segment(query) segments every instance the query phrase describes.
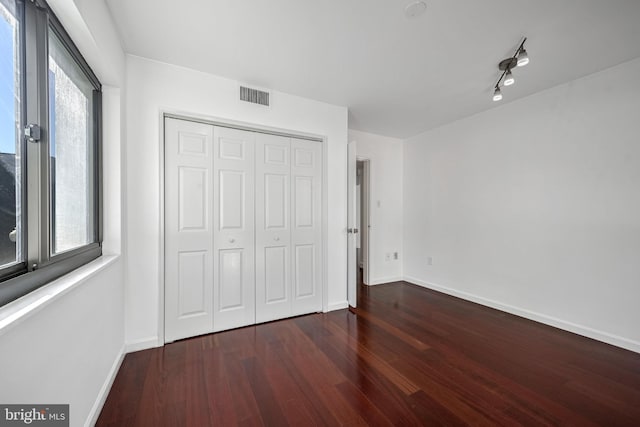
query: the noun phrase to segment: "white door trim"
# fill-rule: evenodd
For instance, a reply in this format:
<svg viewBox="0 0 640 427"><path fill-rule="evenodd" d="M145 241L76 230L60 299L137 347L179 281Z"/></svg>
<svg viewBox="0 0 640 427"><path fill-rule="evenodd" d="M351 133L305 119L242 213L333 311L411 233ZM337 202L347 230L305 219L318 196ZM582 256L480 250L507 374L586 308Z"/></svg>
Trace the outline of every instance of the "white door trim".
<svg viewBox="0 0 640 427"><path fill-rule="evenodd" d="M366 284L370 284L370 275L372 262L371 251L372 246L371 229L372 208L371 201L371 181L372 160L368 157L360 156L356 155L356 162L365 162L365 166L362 178L361 189L366 188L366 198L361 198L361 210L366 202L366 211L367 221L366 225L361 224L361 239L366 233L367 259L363 266L363 282ZM366 177L366 187L364 185Z"/></svg>
<svg viewBox="0 0 640 427"><path fill-rule="evenodd" d="M180 112L160 111L159 116L160 153L159 158L159 234L160 238L158 259L159 263L158 316L157 347L164 346L165 342L165 118L170 118L231 128L319 142L322 144L322 254L321 288L322 312L329 312L328 295L328 260L329 256L328 239L328 146L326 136L299 131L268 126L253 123L238 121L217 117L204 116L197 114Z"/></svg>
<svg viewBox="0 0 640 427"><path fill-rule="evenodd" d="M326 138L317 135L272 127L236 121L212 118L207 119L194 116L190 116L165 112L162 114L162 118L170 118L206 124L214 126L223 127L234 129L267 134L320 142L324 143Z"/></svg>
<svg viewBox="0 0 640 427"><path fill-rule="evenodd" d="M357 159L356 155L357 147L357 141L349 141L347 147L347 296L349 307L357 308L357 261L356 236L355 231L357 222L356 213L357 212L356 205Z"/></svg>

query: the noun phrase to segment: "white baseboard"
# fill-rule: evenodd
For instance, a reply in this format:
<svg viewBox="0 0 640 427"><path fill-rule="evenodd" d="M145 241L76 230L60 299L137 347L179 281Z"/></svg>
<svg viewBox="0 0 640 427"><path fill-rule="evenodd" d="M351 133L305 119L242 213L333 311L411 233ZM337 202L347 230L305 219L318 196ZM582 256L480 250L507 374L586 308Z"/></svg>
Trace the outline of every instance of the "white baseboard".
<svg viewBox="0 0 640 427"><path fill-rule="evenodd" d="M339 310L348 308L349 306L348 301L344 300L346 301L342 301L334 303L330 303L327 308L327 312Z"/></svg>
<svg viewBox="0 0 640 427"><path fill-rule="evenodd" d="M152 336L154 337L149 337L133 341L127 342L125 346L125 352L130 353L138 351L158 347L163 345L158 342L158 336Z"/></svg>
<svg viewBox="0 0 640 427"><path fill-rule="evenodd" d="M496 309L528 319L564 330L635 352L640 353L640 342L632 340L577 324L560 319L502 303L465 292L459 291L448 287L435 284L411 277L405 277L405 281L430 289Z"/></svg>
<svg viewBox="0 0 640 427"><path fill-rule="evenodd" d="M85 423L85 427L90 427L95 425L107 398L117 374L124 359L125 353L125 346L123 345L114 361L106 379L101 388L94 404L90 412L89 413Z"/></svg>
<svg viewBox="0 0 640 427"><path fill-rule="evenodd" d="M384 278L371 279L368 281L370 282L365 285L371 286L389 283L394 282L402 281L405 279L402 277L382 277Z"/></svg>

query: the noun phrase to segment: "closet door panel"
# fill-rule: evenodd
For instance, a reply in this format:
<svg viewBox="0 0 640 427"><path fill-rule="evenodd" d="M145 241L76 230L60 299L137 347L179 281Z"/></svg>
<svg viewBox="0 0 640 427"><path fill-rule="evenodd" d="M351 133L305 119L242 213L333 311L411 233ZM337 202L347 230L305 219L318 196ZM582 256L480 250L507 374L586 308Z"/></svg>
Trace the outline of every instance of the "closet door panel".
<svg viewBox="0 0 640 427"><path fill-rule="evenodd" d="M213 126L199 123L173 119L165 119L165 126L165 342L211 332L213 317L213 243L212 211L213 207L212 186L212 158Z"/></svg>
<svg viewBox="0 0 640 427"><path fill-rule="evenodd" d="M291 138L292 161L291 175L292 185L292 262L293 292L292 315L321 311L322 307L322 275L320 266L322 261L322 226L321 222L322 184L322 143Z"/></svg>
<svg viewBox="0 0 640 427"><path fill-rule="evenodd" d="M314 213L313 199L314 183L314 177L310 176L295 176L294 181L294 189L295 203L294 207L295 213L295 225L298 232L306 229L312 230L314 226Z"/></svg>
<svg viewBox="0 0 640 427"><path fill-rule="evenodd" d="M219 272L220 282L219 303L218 305L221 311L233 309L244 308L246 301L246 297L243 293L243 264L243 260L245 251L241 249L227 249L219 251Z"/></svg>
<svg viewBox="0 0 640 427"><path fill-rule="evenodd" d="M295 246L295 259L294 263L295 277L295 298L297 299L309 297L313 297L317 287L315 271L316 271L315 258L315 254L316 248L314 244L299 244Z"/></svg>
<svg viewBox="0 0 640 427"><path fill-rule="evenodd" d="M202 313L206 313L207 307L206 295L212 293L207 291L207 276L209 276L206 265L207 261L207 251L183 251L178 254L178 302L180 317L198 315Z"/></svg>
<svg viewBox="0 0 640 427"><path fill-rule="evenodd" d="M265 290L266 295L264 299L267 305L281 302L288 300L287 277L287 271L288 263L287 261L289 248L282 246L276 247L272 246L264 248L265 264L264 276Z"/></svg>
<svg viewBox="0 0 640 427"><path fill-rule="evenodd" d="M219 331L255 323L255 310L254 201L254 152L255 134L251 132L215 126L213 147L214 157L214 189L213 193L214 205L214 268L215 272L213 284L214 298L214 308L213 331Z"/></svg>
<svg viewBox="0 0 640 427"><path fill-rule="evenodd" d="M282 230L287 227L288 215L288 196L289 188L288 184L289 178L288 174L263 173L261 176L264 178L264 228L267 230Z"/></svg>
<svg viewBox="0 0 640 427"><path fill-rule="evenodd" d="M246 228L246 202L244 195L247 184L252 185L246 182L246 172L235 170L219 170L219 177L220 198L219 203L220 225L220 230L232 231L237 230L241 232Z"/></svg>
<svg viewBox="0 0 640 427"><path fill-rule="evenodd" d="M206 168L202 167L198 168L178 166L178 192L179 196L178 205L178 216L179 230L183 232L188 231L206 230L208 226L208 217L210 209L208 209L210 186L209 187L210 176L210 171Z"/></svg>
<svg viewBox="0 0 640 427"><path fill-rule="evenodd" d="M263 322L291 316L292 309L291 266L290 187L290 139L285 137L257 133L256 138L256 306L256 322Z"/></svg>

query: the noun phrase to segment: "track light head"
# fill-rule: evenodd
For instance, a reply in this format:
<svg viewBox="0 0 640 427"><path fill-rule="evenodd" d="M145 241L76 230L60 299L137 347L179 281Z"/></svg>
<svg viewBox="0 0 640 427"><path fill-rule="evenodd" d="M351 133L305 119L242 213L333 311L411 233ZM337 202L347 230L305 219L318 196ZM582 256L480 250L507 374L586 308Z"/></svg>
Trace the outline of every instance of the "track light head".
<svg viewBox="0 0 640 427"><path fill-rule="evenodd" d="M511 69L507 69L503 82L504 87L505 86L509 86L514 84L515 83L515 79L512 74L511 71Z"/></svg>
<svg viewBox="0 0 640 427"><path fill-rule="evenodd" d="M517 66L520 67L527 65L530 62L529 59L526 49L522 48L519 53L517 57Z"/></svg>
<svg viewBox="0 0 640 427"><path fill-rule="evenodd" d="M501 91L499 87L496 87L492 98L494 102L496 102L502 100L502 95Z"/></svg>
<svg viewBox="0 0 640 427"><path fill-rule="evenodd" d="M510 70L517 66L517 61L515 56L510 58L505 59L498 64L498 68L503 71L503 76L500 78L504 77L503 84L505 86L509 86L516 82ZM498 84L499 86L500 81L499 79Z"/></svg>

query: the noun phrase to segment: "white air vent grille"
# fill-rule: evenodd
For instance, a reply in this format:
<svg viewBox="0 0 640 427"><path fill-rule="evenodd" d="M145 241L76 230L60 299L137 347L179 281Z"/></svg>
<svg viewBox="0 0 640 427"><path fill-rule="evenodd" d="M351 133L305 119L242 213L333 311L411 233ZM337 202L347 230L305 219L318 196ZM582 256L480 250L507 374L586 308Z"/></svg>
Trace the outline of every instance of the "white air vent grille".
<svg viewBox="0 0 640 427"><path fill-rule="evenodd" d="M242 86L240 86L240 99L243 101L266 106L269 106L269 92L266 92Z"/></svg>

